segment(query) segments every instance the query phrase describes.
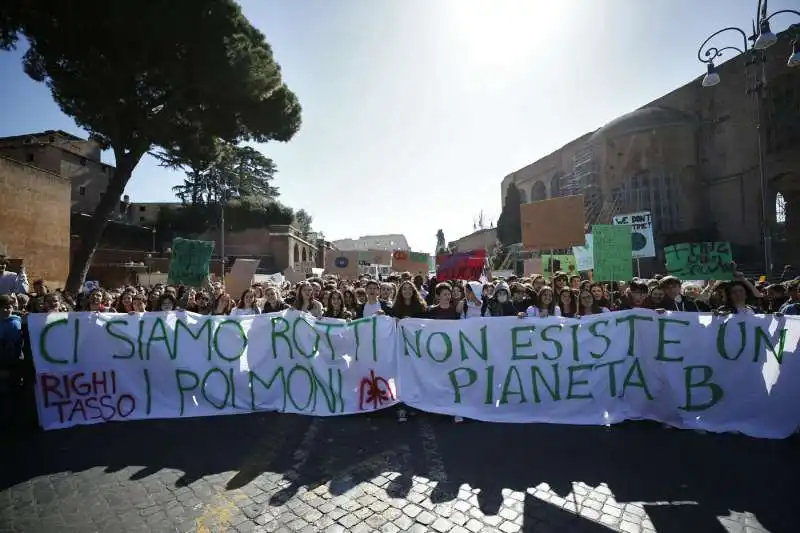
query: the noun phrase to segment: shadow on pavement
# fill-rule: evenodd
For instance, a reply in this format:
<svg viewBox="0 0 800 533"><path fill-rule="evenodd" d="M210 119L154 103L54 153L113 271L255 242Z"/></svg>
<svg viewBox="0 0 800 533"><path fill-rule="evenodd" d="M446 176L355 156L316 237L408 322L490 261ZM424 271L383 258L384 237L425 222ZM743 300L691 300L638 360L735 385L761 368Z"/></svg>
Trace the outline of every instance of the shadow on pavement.
<svg viewBox="0 0 800 533"><path fill-rule="evenodd" d="M438 481L430 500L439 503L455 499L462 484L479 489L478 500L484 514L497 514L503 501L502 489L524 492L545 482L562 498L573 493L573 483L582 482L595 488L604 482L618 502L665 502L644 506L658 533L725 531L717 518L736 512L752 512L769 532L792 531L800 521L795 486L799 475L797 440L774 441L664 429L649 423L630 423L610 428L527 424L523 425L472 423L453 425L450 418L419 414L406 424L397 424L391 413L321 419L307 416L262 413L249 415L108 424L17 436L0 441L0 455L14 460L0 471L0 493L47 476L104 467L106 472L141 466L129 480L143 480L165 468L184 472L175 485L188 485L206 476L232 472L225 489L243 488L264 473L279 473L291 482L270 497L269 505L282 505L301 488L328 484L332 493L339 494L389 471L401 474L383 488L391 498L405 498L412 489L412 475ZM548 523L558 531L608 532L606 528L528 494L525 500L525 531L540 531L534 524ZM423 436L421 423L432 430L434 438Z"/></svg>

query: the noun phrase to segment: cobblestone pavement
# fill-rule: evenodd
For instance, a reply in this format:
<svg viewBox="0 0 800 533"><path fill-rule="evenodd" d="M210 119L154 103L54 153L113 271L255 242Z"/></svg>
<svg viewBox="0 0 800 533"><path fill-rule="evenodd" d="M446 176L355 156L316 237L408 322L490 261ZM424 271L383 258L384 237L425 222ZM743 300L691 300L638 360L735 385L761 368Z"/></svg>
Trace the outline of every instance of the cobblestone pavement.
<svg viewBox="0 0 800 533"><path fill-rule="evenodd" d="M324 418L267 413L197 419L119 423L3 438L0 442L0 532L65 532L364 532L584 532L800 532L798 440L772 441L663 429L651 423L631 423L612 428L471 423L455 425L446 417L418 414L405 425L396 424L393 414Z"/></svg>

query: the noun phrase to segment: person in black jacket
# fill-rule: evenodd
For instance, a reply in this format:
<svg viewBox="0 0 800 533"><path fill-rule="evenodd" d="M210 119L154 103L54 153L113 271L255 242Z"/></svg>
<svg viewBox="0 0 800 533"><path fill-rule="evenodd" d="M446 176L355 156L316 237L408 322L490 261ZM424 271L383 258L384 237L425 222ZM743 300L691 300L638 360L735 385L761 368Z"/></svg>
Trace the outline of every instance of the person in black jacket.
<svg viewBox="0 0 800 533"><path fill-rule="evenodd" d="M700 310L695 302L683 297L681 293L681 281L677 278L673 276L666 276L659 281L659 287L663 290L665 297L662 303L663 308L670 311L695 312L700 312Z"/></svg>

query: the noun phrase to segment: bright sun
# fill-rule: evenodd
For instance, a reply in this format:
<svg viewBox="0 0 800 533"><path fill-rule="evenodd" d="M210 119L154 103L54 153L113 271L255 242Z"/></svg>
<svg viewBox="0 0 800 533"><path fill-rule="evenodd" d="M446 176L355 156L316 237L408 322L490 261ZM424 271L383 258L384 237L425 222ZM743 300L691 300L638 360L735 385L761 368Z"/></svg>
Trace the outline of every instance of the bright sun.
<svg viewBox="0 0 800 533"><path fill-rule="evenodd" d="M554 19L562 10L558 1L514 0L457 0L442 3L448 5L444 14L445 31L463 47L465 52L477 60L500 64L517 61L527 57L539 46L544 46L547 40L558 27L558 22Z"/></svg>

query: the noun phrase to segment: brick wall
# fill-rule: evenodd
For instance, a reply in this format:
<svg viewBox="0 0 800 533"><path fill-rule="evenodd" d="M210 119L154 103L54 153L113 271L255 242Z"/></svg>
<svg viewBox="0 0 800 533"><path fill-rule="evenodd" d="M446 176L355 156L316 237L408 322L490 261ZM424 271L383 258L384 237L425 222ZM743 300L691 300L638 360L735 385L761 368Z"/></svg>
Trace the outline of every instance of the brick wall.
<svg viewBox="0 0 800 533"><path fill-rule="evenodd" d="M44 279L52 286L63 286L68 272L70 236L70 206L71 186L69 180L46 171L0 156L0 252L5 251L9 257L23 259L30 279Z"/></svg>

